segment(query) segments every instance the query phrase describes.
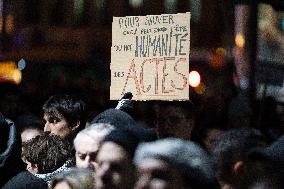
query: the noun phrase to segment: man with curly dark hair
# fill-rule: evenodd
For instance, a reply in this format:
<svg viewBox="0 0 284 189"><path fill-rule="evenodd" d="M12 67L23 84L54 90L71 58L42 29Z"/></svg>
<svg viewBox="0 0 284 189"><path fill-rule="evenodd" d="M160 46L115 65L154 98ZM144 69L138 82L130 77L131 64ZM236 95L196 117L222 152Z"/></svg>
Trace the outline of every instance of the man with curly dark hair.
<svg viewBox="0 0 284 189"><path fill-rule="evenodd" d="M27 169L36 176L42 179L49 183L53 177L59 173L69 170L73 163L71 159L72 155L71 154L70 145L65 141L58 136L54 135L44 134L38 136L31 140L24 143L23 146L23 157L27 164Z"/></svg>

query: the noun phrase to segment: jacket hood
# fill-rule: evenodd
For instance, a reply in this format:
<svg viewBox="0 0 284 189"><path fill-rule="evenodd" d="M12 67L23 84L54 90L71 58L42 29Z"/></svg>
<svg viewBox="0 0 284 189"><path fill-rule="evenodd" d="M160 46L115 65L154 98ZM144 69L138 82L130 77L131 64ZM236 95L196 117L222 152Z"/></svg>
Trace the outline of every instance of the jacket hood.
<svg viewBox="0 0 284 189"><path fill-rule="evenodd" d="M16 128L14 124L11 120L4 118L4 117L0 112L0 188L10 179L21 171L23 171L25 168L24 164L21 159L21 143L20 138L17 133Z"/></svg>

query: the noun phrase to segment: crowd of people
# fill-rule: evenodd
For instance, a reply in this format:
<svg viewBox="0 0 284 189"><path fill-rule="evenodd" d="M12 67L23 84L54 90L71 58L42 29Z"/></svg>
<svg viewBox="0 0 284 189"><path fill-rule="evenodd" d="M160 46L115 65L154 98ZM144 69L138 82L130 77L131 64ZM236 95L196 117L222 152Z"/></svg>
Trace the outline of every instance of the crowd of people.
<svg viewBox="0 0 284 189"><path fill-rule="evenodd" d="M53 95L42 106L43 120L35 115L31 114L21 114L14 121L0 114L0 188L9 189L25 188L50 189L135 189L243 189L284 189L284 137L280 131L273 137L263 129L250 127L246 124L247 114L239 114L233 113L234 118L228 118L228 123L234 125L230 128L222 126L217 117L208 114L211 110L197 114L191 102L162 102L155 104L152 108L155 115L154 125L146 125L135 118L135 106L131 100L131 95L127 94L121 99L116 107L108 109L87 120L85 115L86 105L83 101L70 95Z"/></svg>

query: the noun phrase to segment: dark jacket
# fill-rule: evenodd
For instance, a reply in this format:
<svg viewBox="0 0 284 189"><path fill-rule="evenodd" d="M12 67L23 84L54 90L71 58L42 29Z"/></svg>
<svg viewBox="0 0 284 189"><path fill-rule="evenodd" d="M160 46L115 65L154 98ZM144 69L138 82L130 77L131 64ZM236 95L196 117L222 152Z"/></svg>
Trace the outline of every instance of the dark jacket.
<svg viewBox="0 0 284 189"><path fill-rule="evenodd" d="M34 186L39 189L43 188L47 188L47 187L44 181L35 177L35 176L24 170L26 168L21 158L21 142L20 137L17 132L14 124L11 120L7 119L0 113L0 188L24 188L30 186Z"/></svg>
<svg viewBox="0 0 284 189"><path fill-rule="evenodd" d="M48 187L47 183L45 182L41 179L35 176L31 173L27 171L22 171L24 172L21 172L10 180L2 189L47 189Z"/></svg>

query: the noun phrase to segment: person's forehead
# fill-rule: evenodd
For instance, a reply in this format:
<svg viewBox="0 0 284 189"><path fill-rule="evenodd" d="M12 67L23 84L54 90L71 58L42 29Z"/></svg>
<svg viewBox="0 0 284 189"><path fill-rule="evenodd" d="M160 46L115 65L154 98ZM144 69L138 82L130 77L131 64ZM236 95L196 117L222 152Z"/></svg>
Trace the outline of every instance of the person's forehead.
<svg viewBox="0 0 284 189"><path fill-rule="evenodd" d="M137 166L139 170L139 171L143 171L150 172L156 170L161 170L161 171L165 170L165 171L169 169L170 167L170 166L167 162L160 159L152 158L146 158L144 159L140 162L139 162Z"/></svg>
<svg viewBox="0 0 284 189"><path fill-rule="evenodd" d="M128 157L127 152L119 145L113 142L105 142L101 147L101 148L98 155L98 160L107 161L122 161L127 159Z"/></svg>
<svg viewBox="0 0 284 189"><path fill-rule="evenodd" d="M40 134L40 133L39 129L35 128L29 128L24 130L23 129L22 134Z"/></svg>
<svg viewBox="0 0 284 189"><path fill-rule="evenodd" d="M54 188L55 189L71 189L71 188L67 182L63 181L59 182L58 182Z"/></svg>
<svg viewBox="0 0 284 189"><path fill-rule="evenodd" d="M36 129L27 129L25 130L21 133L22 142L23 141L27 141L39 135L40 135L40 131Z"/></svg>
<svg viewBox="0 0 284 189"><path fill-rule="evenodd" d="M75 146L76 151L82 153L90 153L98 151L101 139L99 137L96 139L94 139L87 135L81 134L77 139L74 144Z"/></svg>

